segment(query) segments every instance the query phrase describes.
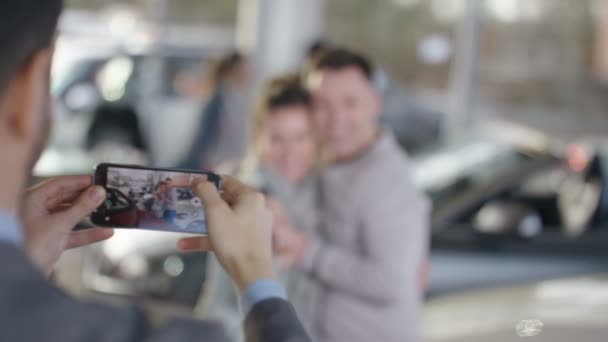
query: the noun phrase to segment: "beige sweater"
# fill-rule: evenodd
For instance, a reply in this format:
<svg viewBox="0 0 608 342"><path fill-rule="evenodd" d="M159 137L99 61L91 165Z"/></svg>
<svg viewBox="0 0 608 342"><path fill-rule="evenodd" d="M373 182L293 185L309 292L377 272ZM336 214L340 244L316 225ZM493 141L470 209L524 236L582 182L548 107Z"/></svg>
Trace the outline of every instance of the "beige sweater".
<svg viewBox="0 0 608 342"><path fill-rule="evenodd" d="M429 219L429 201L413 186L407 159L391 134L384 134L364 155L355 160L334 165L326 169L322 174L320 199L321 217L320 233L322 238L312 240L300 268L310 273L320 284L316 328L320 342L419 342L421 337L421 291L418 284L420 268L428 253Z"/></svg>

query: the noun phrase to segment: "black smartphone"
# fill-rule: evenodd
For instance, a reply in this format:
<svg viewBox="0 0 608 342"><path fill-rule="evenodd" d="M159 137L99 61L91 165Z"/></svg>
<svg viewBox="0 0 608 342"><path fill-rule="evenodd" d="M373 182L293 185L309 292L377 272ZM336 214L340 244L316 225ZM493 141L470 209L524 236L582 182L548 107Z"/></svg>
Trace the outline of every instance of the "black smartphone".
<svg viewBox="0 0 608 342"><path fill-rule="evenodd" d="M151 168L140 166L112 164L101 164L96 167L94 178L94 184L105 188L107 192L107 197L103 204L92 214L91 219L94 224L101 227L128 228L163 231L198 234L207 234L207 230L203 207L200 199L195 196L191 188L191 184L200 179L206 179L216 185L219 191L221 187L221 177L211 172L190 171L184 170Z"/></svg>

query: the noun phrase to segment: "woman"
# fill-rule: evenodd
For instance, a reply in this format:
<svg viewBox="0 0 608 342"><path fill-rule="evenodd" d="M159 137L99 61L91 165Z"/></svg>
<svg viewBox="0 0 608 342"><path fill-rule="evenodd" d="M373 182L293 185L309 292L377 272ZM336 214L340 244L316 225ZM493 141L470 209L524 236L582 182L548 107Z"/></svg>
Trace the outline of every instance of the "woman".
<svg viewBox="0 0 608 342"><path fill-rule="evenodd" d="M253 137L254 150L239 167L236 173L238 177L248 181L269 195L269 205L275 214L275 225L292 225L307 234L316 234L317 216L316 202L317 188L315 169L317 158L317 147L313 131L311 97L301 85L297 76L289 75L269 81L264 90L259 101ZM235 341L242 341L240 323L243 319L238 311L237 299L229 279L221 269L213 257L209 266L203 301L199 308L200 312L207 317L222 320L228 332L233 335ZM283 272L282 277L290 298L307 330L311 333L314 322L315 284L307 275ZM281 240L274 243L280 244Z"/></svg>
<svg viewBox="0 0 608 342"><path fill-rule="evenodd" d="M249 128L247 89L249 85L250 77L249 64L245 56L237 51L232 51L220 59L212 70L211 78L212 84L211 96L205 104L196 136L190 149L185 158L179 166L188 169L210 169L223 162L242 158L246 150L247 141L246 139Z"/></svg>

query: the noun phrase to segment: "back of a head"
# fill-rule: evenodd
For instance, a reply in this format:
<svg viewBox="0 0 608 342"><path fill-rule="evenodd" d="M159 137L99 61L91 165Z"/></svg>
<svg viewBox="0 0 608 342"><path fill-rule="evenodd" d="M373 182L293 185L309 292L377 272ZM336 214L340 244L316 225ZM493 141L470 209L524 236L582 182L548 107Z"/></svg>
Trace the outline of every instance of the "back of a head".
<svg viewBox="0 0 608 342"><path fill-rule="evenodd" d="M373 78L374 67L371 61L367 57L362 54L346 48L334 48L325 51L317 56L308 64L303 72L304 79L308 82L311 75L323 70L337 71L349 68L355 68L361 72L363 76L371 82Z"/></svg>
<svg viewBox="0 0 608 342"><path fill-rule="evenodd" d="M62 0L1 0L0 5L0 93L4 90L17 71L38 52L52 45L56 32L57 23L62 7Z"/></svg>
<svg viewBox="0 0 608 342"><path fill-rule="evenodd" d="M212 76L213 80L216 84L220 84L225 81L236 68L245 62L245 56L238 51L234 50L229 52L220 58L216 63L212 72Z"/></svg>

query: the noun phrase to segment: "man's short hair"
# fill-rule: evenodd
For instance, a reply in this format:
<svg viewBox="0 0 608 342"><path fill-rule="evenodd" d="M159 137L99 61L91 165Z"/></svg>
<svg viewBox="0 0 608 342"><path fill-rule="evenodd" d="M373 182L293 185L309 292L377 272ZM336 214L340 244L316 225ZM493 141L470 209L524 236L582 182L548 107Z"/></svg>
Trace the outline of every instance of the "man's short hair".
<svg viewBox="0 0 608 342"><path fill-rule="evenodd" d="M318 56L305 68L304 77L308 78L310 75L322 70L328 70L337 71L349 68L357 68L368 80L373 81L374 67L370 59L362 54L346 48L334 48L323 53Z"/></svg>
<svg viewBox="0 0 608 342"><path fill-rule="evenodd" d="M51 46L55 37L58 19L62 10L63 0L1 0L0 5L0 92L4 90L10 80L18 69L38 52Z"/></svg>

